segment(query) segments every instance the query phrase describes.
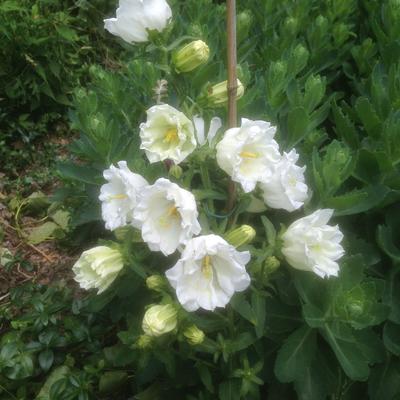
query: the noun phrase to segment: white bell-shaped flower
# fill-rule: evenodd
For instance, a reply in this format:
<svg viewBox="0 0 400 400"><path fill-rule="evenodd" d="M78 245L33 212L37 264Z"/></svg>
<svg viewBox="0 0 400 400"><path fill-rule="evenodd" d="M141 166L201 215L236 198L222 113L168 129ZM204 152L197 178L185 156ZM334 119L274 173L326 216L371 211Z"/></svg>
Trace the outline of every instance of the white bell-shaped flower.
<svg viewBox="0 0 400 400"><path fill-rule="evenodd" d="M275 165L273 174L265 182L261 182L260 186L263 192L263 197L265 202L269 207L277 209L283 209L290 212L302 207L308 196L308 188L305 182L304 171L305 173L305 167L296 166L299 156L294 149L288 153L284 153L280 161Z"/></svg>
<svg viewBox="0 0 400 400"><path fill-rule="evenodd" d="M339 271L339 266L336 261L344 255L344 250L340 243L343 239L343 235L338 226L333 226L327 225L333 214L333 210L329 209L322 209L316 211L312 214L302 218L291 224L282 236L283 242L282 252L290 265L298 270L311 271L322 277L337 276Z"/></svg>
<svg viewBox="0 0 400 400"><path fill-rule="evenodd" d="M75 275L74 280L79 283L80 287L87 290L92 289L97 289L99 294L107 289L117 277L123 266L123 261L121 253L119 251L106 246L98 246L83 252L78 260L74 265L72 269Z"/></svg>
<svg viewBox="0 0 400 400"><path fill-rule="evenodd" d="M116 18L104 19L105 29L112 34L120 37L125 41L129 43L138 43L148 41L148 30L155 30L162 32L166 27L172 16L172 12L168 4L165 0L119 0L119 6L116 11Z"/></svg>
<svg viewBox="0 0 400 400"><path fill-rule="evenodd" d="M178 185L164 178L160 178L154 184L143 189L140 200L134 211L134 218L133 225L141 229L143 239L152 251L160 251L165 255L169 255L175 252L178 247L184 244L195 235L199 234L201 229L198 219L198 213L195 199L192 193L179 187Z"/></svg>
<svg viewBox="0 0 400 400"><path fill-rule="evenodd" d="M147 122L140 124L141 149L145 150L147 158L152 163L169 159L178 164L184 160L187 156L193 152L196 147L196 142L193 123L181 112L166 104L151 107L147 112Z"/></svg>
<svg viewBox="0 0 400 400"><path fill-rule="evenodd" d="M248 251L240 252L219 236L212 234L194 238L188 242L179 260L174 267L166 271L167 279L176 291L177 297L182 306L188 311L195 311L200 308L211 311L218 307L225 307L235 292L243 291L250 285L250 278L245 267L250 260L250 255Z"/></svg>
<svg viewBox="0 0 400 400"><path fill-rule="evenodd" d="M233 181L240 183L245 192L251 192L255 187L258 182L268 180L271 176L274 170L275 165L280 161L280 156L278 143L274 139L276 128L268 122L262 121L253 121L246 119L242 119L242 124L240 128L232 128L226 131L223 138L216 146L217 152L217 161L219 166L231 177Z"/></svg>
<svg viewBox="0 0 400 400"><path fill-rule="evenodd" d="M127 165L126 161L119 161L118 167L112 166L103 172L103 176L108 182L101 187L99 198L101 202L102 213L102 217L105 222L106 229L113 230L127 225L132 222L133 212L138 200L138 196L143 188L148 185L147 181L141 176L130 171Z"/></svg>

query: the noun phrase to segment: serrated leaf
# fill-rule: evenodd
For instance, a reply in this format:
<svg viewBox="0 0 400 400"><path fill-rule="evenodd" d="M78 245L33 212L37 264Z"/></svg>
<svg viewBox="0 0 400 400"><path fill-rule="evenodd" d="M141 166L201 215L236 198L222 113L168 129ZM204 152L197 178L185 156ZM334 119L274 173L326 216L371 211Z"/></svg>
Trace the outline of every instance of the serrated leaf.
<svg viewBox="0 0 400 400"><path fill-rule="evenodd" d="M290 110L288 114L287 127L287 148L289 149L293 147L301 141L305 137L308 132L308 127L310 123L309 117L306 111L303 107L297 107Z"/></svg>
<svg viewBox="0 0 400 400"><path fill-rule="evenodd" d="M315 355L316 348L315 331L307 326L302 326L290 335L278 352L277 358L275 363L274 372L280 382L291 382L297 379L300 379L304 371L310 367L312 359Z"/></svg>

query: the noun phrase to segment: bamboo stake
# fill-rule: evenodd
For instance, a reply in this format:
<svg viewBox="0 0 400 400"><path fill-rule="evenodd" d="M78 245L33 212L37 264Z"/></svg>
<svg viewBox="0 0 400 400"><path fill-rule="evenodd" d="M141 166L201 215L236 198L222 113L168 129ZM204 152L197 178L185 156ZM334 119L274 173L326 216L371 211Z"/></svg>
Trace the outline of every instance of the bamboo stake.
<svg viewBox="0 0 400 400"><path fill-rule="evenodd" d="M227 55L228 77L228 127L232 128L237 126L237 108L236 97L238 85L237 84L237 54L236 31L236 0L227 0ZM228 191L228 200L227 207L228 211L232 210L234 206L236 198L236 186L234 182L230 180Z"/></svg>

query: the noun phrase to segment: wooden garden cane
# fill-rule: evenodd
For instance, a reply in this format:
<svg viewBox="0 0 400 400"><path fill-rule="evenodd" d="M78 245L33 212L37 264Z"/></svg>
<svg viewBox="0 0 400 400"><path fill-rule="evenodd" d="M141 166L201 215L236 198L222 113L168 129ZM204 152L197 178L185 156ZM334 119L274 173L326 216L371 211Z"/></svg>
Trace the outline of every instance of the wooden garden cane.
<svg viewBox="0 0 400 400"><path fill-rule="evenodd" d="M228 128L232 128L237 126L237 107L236 98L238 85L237 82L237 54L236 31L236 0L227 0L227 56L228 78ZM229 184L228 193L228 201L227 206L228 212L232 210L234 206L236 198L236 184L231 180Z"/></svg>

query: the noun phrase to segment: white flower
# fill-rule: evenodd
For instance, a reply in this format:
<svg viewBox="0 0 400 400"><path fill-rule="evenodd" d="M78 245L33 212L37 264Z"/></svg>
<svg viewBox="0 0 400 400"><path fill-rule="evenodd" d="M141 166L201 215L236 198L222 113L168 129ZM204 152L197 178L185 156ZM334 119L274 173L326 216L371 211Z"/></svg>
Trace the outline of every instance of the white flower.
<svg viewBox="0 0 400 400"><path fill-rule="evenodd" d="M321 277L338 276L339 266L336 261L343 256L344 250L340 243L343 239L343 235L337 226L332 226L326 225L333 214L333 210L327 209L321 209L306 217L299 219L289 226L286 232L282 235L283 243L282 252L291 266L299 270L312 271Z"/></svg>
<svg viewBox="0 0 400 400"><path fill-rule="evenodd" d="M164 178L160 178L154 184L143 189L140 200L134 212L134 218L133 225L141 229L143 239L152 251L160 251L165 255L169 255L176 251L179 245L184 244L194 235L200 233L201 228L197 219L198 213L195 198L190 192L181 188L176 184Z"/></svg>
<svg viewBox="0 0 400 400"><path fill-rule="evenodd" d="M99 199L102 203L102 217L105 222L106 229L113 230L126 225L132 221L133 215L133 211L137 203L139 195L144 186L148 185L147 181L141 176L130 171L127 165L126 161L119 161L117 167L112 166L103 172L103 176L108 182L101 187Z"/></svg>
<svg viewBox="0 0 400 400"><path fill-rule="evenodd" d="M148 30L156 30L160 32L164 30L172 16L171 10L168 4L165 0L120 0L118 9L116 11L116 18L104 19L105 27L110 33L120 37L125 41L129 43L138 43L148 41Z"/></svg>
<svg viewBox="0 0 400 400"><path fill-rule="evenodd" d="M240 128L232 128L226 131L223 138L216 146L217 152L217 160L218 164L225 172L231 176L232 180L241 184L245 193L254 190L257 182L269 179L273 173L274 167L280 160L279 146L273 138L277 129L268 122L262 121L253 121L242 118L242 124Z"/></svg>
<svg viewBox="0 0 400 400"><path fill-rule="evenodd" d="M142 328L145 333L151 337L157 337L169 332L175 329L177 324L177 310L170 304L165 305L155 305L149 308L146 312L143 319L142 324Z"/></svg>
<svg viewBox="0 0 400 400"><path fill-rule="evenodd" d="M72 269L75 275L74 280L79 283L80 287L87 290L92 289L98 289L98 294L99 294L106 290L118 276L118 273L123 269L123 261L121 253L117 250L112 249L106 246L98 246L82 253L79 259L74 265Z"/></svg>
<svg viewBox="0 0 400 400"><path fill-rule="evenodd" d="M291 212L301 207L308 196L308 188L305 183L304 172L306 167L300 167L296 165L299 156L294 149L290 152L284 154L279 162L274 167L274 171L270 178L264 182L261 182L260 186L263 191L264 202L270 207L277 209L283 209Z"/></svg>
<svg viewBox="0 0 400 400"><path fill-rule="evenodd" d="M145 150L148 160L152 163L168 159L172 160L177 164L183 161L187 156L193 152L196 147L196 142L193 123L181 112L170 106L165 104L151 107L147 112L147 122L140 125L141 149Z"/></svg>
<svg viewBox="0 0 400 400"><path fill-rule="evenodd" d="M193 118L193 120L196 132L197 140L200 146L203 146L207 140L210 146L213 139L222 125L222 120L218 117L213 117L210 122L210 126L207 135L205 133L205 121L201 116L195 115Z"/></svg>
<svg viewBox="0 0 400 400"><path fill-rule="evenodd" d="M188 242L182 254L181 258L174 267L166 271L167 278L176 291L178 300L187 311L194 311L200 308L207 310L213 310L217 307L225 307L235 292L244 290L250 285L250 278L244 266L251 260L249 251L240 252L218 235L211 235L195 237Z"/></svg>

